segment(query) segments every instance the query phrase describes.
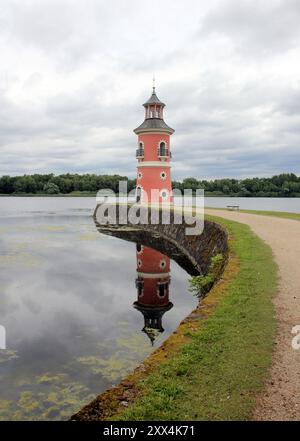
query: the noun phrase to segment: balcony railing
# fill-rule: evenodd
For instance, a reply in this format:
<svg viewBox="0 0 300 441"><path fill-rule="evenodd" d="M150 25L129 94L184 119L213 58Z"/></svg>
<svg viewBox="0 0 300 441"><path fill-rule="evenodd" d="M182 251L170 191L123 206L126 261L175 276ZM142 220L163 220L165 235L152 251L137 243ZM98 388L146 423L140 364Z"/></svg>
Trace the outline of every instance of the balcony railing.
<svg viewBox="0 0 300 441"><path fill-rule="evenodd" d="M136 151L136 157L139 158L143 158L144 156L144 149L138 148Z"/></svg>
<svg viewBox="0 0 300 441"><path fill-rule="evenodd" d="M160 148L159 146L158 151L158 157L162 158L171 157L171 153L170 153L168 148Z"/></svg>
<svg viewBox="0 0 300 441"><path fill-rule="evenodd" d="M136 287L137 288L141 288L141 290L144 286L144 281L139 279L136 279L135 283Z"/></svg>

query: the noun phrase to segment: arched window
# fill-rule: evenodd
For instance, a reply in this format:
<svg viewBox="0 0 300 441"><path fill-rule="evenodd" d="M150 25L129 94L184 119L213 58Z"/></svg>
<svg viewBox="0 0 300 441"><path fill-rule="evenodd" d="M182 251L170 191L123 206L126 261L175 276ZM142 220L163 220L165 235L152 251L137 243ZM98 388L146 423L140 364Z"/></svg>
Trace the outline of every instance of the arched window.
<svg viewBox="0 0 300 441"><path fill-rule="evenodd" d="M164 297L165 295L165 288L164 284L160 284L159 287L159 291L158 293L159 297Z"/></svg>
<svg viewBox="0 0 300 441"><path fill-rule="evenodd" d="M164 141L160 141L158 151L158 155L163 157L168 155L167 147L165 142Z"/></svg>
<svg viewBox="0 0 300 441"><path fill-rule="evenodd" d="M145 157L144 156L144 144L141 140L138 145L138 147L136 151L136 157L141 158Z"/></svg>
<svg viewBox="0 0 300 441"><path fill-rule="evenodd" d="M137 243L136 248L136 250L138 254L142 253L143 249L143 246L139 243Z"/></svg>
<svg viewBox="0 0 300 441"><path fill-rule="evenodd" d="M141 187L138 186L136 189L136 202L140 202L141 200L142 191Z"/></svg>
<svg viewBox="0 0 300 441"><path fill-rule="evenodd" d="M136 282L136 286L138 294L138 297L141 297L144 293L144 281L140 279L137 279Z"/></svg>
<svg viewBox="0 0 300 441"><path fill-rule="evenodd" d="M168 288L168 282L164 281L160 281L162 282L158 282L157 287L157 293L160 298L165 297L166 294L167 296Z"/></svg>

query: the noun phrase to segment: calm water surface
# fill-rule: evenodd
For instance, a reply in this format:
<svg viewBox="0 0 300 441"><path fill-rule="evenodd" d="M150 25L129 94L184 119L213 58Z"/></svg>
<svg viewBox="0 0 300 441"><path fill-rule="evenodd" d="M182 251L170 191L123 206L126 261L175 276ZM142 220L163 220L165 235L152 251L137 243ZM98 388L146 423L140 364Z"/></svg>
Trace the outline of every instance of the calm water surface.
<svg viewBox="0 0 300 441"><path fill-rule="evenodd" d="M145 324L142 308L135 309L132 304L138 300L136 283L137 273L136 244L101 234L97 230L90 215L94 204L94 198L0 198L0 325L6 329L6 349L0 349L0 420L65 419L78 410L98 393L119 382L124 375L135 367L173 331L184 317L196 306L196 299L187 291L188 274L171 260L169 298L174 307L167 306L161 320L165 332L157 332L154 336L142 331ZM151 339L155 342L152 348Z"/></svg>
<svg viewBox="0 0 300 441"><path fill-rule="evenodd" d="M0 346L6 345L6 349L0 349L0 419L66 419L98 393L115 384L153 350L148 333L141 332L145 324L142 310L133 308L133 303L138 300L136 282L138 257L135 244L101 234L96 229L91 217L95 204L95 198L0 198ZM154 340L155 349L177 326L182 319L196 306L196 299L187 291L188 274L171 260L171 281L169 299L175 306L166 309L161 321L165 331L157 333ZM241 208L249 209L300 212L300 199L258 198L205 198L205 206L224 207L230 203L239 204Z"/></svg>
<svg viewBox="0 0 300 441"><path fill-rule="evenodd" d="M300 213L300 198L265 198L225 197L206 197L205 200L205 206L209 207L226 208L227 205L239 205L241 209L275 211L279 211L295 213Z"/></svg>
<svg viewBox="0 0 300 441"><path fill-rule="evenodd" d="M0 197L0 216L29 216L50 215L54 214L85 215L92 213L95 207L95 197L43 197ZM240 205L241 209L265 210L276 211L282 211L300 213L300 198L247 198L243 197L239 198L235 197L205 197L205 206L210 207L224 208L228 205Z"/></svg>

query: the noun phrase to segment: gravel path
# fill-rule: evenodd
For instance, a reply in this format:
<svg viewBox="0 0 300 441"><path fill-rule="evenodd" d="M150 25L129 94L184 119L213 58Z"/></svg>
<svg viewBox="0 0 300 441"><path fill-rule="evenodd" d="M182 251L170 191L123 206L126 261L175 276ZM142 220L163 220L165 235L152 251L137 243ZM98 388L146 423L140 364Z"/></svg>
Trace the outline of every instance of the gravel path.
<svg viewBox="0 0 300 441"><path fill-rule="evenodd" d="M213 210L205 209L206 213L247 224L260 237L272 248L274 256L279 268L279 291L274 301L278 322L278 331L276 341L276 346L272 366L263 393L258 397L255 411L253 416L253 420L300 420L300 350L293 349L292 344L293 335L292 328L300 323L300 221L267 216L219 210Z"/></svg>

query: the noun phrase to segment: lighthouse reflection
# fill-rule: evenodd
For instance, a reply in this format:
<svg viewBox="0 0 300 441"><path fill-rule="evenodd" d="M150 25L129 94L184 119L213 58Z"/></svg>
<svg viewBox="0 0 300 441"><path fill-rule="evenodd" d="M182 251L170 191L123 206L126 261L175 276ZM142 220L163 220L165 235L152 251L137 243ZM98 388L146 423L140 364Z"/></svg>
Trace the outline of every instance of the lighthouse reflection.
<svg viewBox="0 0 300 441"><path fill-rule="evenodd" d="M137 301L134 302L134 308L141 312L144 318L144 326L142 330L148 337L152 345L159 334L164 332L162 321L163 315L174 306L169 300L170 274L170 258L151 248L142 245L138 243L136 246L137 272L136 284L137 294Z"/></svg>
<svg viewBox="0 0 300 441"><path fill-rule="evenodd" d="M195 305L196 299L189 297L183 301L178 298L178 288L181 292L187 289L185 285L179 288L178 269L175 267L174 277L176 282L173 287L176 300L176 307L173 308L173 304L170 300L170 288L171 280L170 271L171 263L175 263L190 275L199 275L198 271L189 258L178 246L156 232L132 226L108 225L102 225L95 220L95 224L98 230L101 234L110 236L134 243L136 248L133 257L136 263L136 276L132 275L132 281L136 286L136 300L132 306L137 310L136 314L140 313L143 320L142 332L148 337L153 346L160 335L166 330L166 338L174 328L174 319L177 326L185 315L181 315L180 311L185 310L187 315ZM169 319L165 314L170 311Z"/></svg>

